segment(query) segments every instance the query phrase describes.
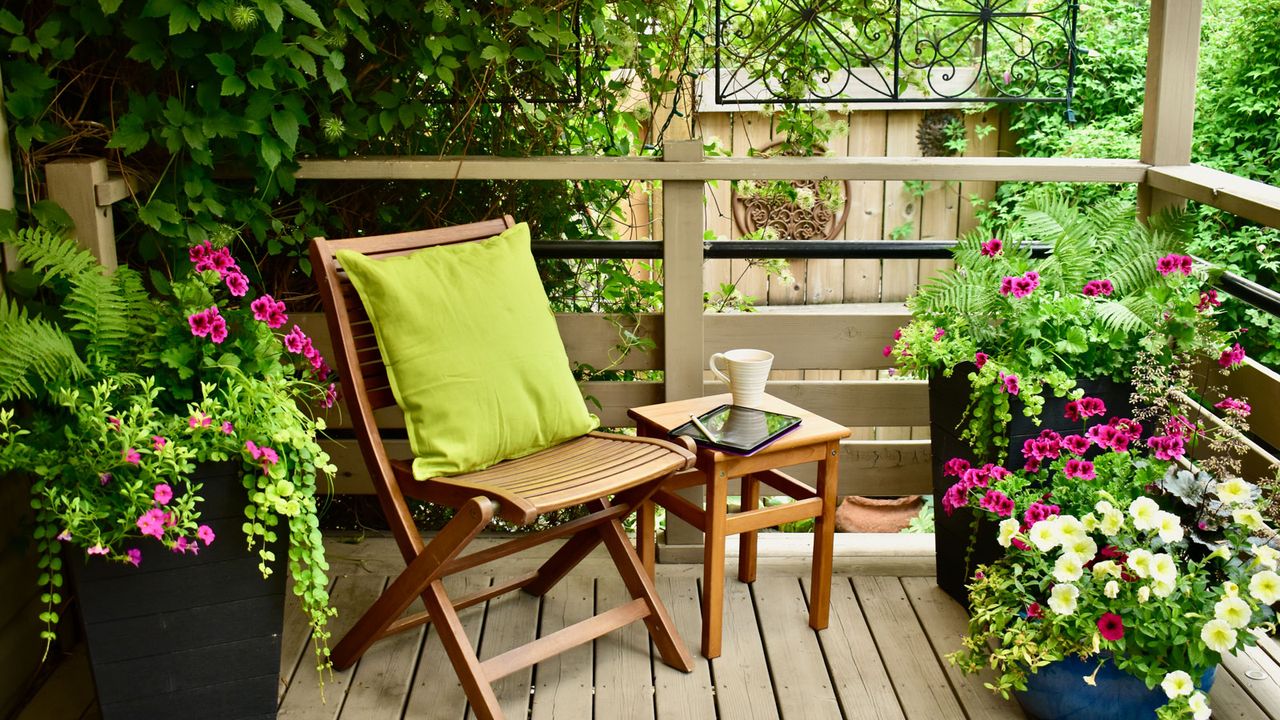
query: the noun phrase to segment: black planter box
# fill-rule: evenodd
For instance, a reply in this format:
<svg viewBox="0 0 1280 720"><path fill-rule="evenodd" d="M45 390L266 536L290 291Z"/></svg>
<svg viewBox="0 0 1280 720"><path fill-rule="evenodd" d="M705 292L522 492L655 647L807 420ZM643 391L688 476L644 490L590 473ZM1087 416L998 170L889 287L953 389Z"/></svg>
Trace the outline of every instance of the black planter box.
<svg viewBox="0 0 1280 720"><path fill-rule="evenodd" d="M1005 552L996 541L996 524L984 519L974 528L974 514L965 507L949 515L942 508L942 496L958 478L942 476L943 465L952 457L962 457L976 465L996 460L994 449L992 457L978 458L960 435L970 396L969 374L977 370L971 362L956 367L951 378L937 377L929 379L930 427L935 523L937 582L941 588L968 608L968 583L975 567L995 561ZM1010 399L1011 420L1006 438L994 440L994 445L1006 448L1005 468L1015 472L1024 466L1022 447L1025 440L1036 436L1046 428L1064 434L1080 434L1083 422L1067 420L1064 415L1067 399L1054 396L1047 388L1040 426L1022 414L1024 406L1017 396ZM1108 411L1102 419L1131 416L1131 384L1103 380L1076 380L1085 395L1102 399Z"/></svg>
<svg viewBox="0 0 1280 720"><path fill-rule="evenodd" d="M201 522L215 530L215 542L195 555L174 553L150 538L136 542L143 554L140 567L85 556L78 548L70 565L79 603L99 703L104 720L141 720L180 717L189 720L276 718L287 532L282 526L272 575L265 580L260 573L258 552L247 550L242 529L246 499L239 466L233 462L201 465L193 477L204 484Z"/></svg>

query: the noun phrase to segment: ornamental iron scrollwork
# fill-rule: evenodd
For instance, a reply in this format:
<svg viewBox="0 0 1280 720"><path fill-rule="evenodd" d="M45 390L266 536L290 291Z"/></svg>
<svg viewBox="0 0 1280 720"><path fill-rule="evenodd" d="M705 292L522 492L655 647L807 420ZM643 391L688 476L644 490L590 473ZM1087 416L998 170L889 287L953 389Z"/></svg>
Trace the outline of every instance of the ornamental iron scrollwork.
<svg viewBox="0 0 1280 720"><path fill-rule="evenodd" d="M717 0L714 55L716 104L915 102L1066 102L1069 111L1076 67L1076 25L1079 0Z"/></svg>
<svg viewBox="0 0 1280 720"><path fill-rule="evenodd" d="M802 181L773 181L759 184L752 181L739 181L732 184L731 203L735 226L744 237L763 229L770 229L783 239L814 240L832 240L840 236L850 213L851 182L836 180L806 180ZM777 141L758 151L757 155L767 157L783 146L783 142ZM767 191L762 185L784 185L791 189L785 194ZM820 146L814 148L820 155L826 151Z"/></svg>

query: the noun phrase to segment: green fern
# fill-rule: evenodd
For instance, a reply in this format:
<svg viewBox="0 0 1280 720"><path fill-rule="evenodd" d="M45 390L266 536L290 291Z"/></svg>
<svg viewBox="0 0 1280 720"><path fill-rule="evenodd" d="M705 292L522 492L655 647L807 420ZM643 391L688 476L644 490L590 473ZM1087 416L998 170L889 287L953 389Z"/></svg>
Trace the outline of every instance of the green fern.
<svg viewBox="0 0 1280 720"><path fill-rule="evenodd" d="M22 398L33 398L45 393L45 387L84 377L89 371L81 359L70 337L58 327L44 320L28 316L25 310L8 298L0 295L0 403Z"/></svg>
<svg viewBox="0 0 1280 720"><path fill-rule="evenodd" d="M1096 309L1099 320L1103 323L1106 328L1128 334L1144 333L1152 328L1152 324L1145 318L1131 307L1135 301L1146 298L1127 298L1123 301L1106 300L1098 303Z"/></svg>
<svg viewBox="0 0 1280 720"><path fill-rule="evenodd" d="M955 270L945 270L936 275L928 285L923 286L912 297L909 304L913 312L923 313L958 312L968 314L985 313L993 307L996 301L996 292L987 284L976 283L965 273Z"/></svg>

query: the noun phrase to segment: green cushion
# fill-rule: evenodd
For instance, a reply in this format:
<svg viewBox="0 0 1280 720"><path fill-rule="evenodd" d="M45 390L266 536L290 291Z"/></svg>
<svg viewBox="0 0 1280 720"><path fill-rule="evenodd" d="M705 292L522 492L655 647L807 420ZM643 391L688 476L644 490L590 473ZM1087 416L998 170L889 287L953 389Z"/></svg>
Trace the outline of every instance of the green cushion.
<svg viewBox="0 0 1280 720"><path fill-rule="evenodd" d="M413 471L417 480L476 471L504 460L525 456L589 432L599 423L588 411L571 372L558 329L531 253L529 228L524 222L486 240L426 248L408 255L376 260L348 250L335 255L354 285L372 321L395 398L404 413L414 457Z"/></svg>

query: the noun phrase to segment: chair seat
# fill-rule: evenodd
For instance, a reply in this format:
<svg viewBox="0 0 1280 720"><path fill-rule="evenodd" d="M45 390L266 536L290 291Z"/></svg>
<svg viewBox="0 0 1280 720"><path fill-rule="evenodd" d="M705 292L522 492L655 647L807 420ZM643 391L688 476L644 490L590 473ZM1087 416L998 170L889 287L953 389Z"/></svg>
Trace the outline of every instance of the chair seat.
<svg viewBox="0 0 1280 720"><path fill-rule="evenodd" d="M593 432L528 456L503 462L478 472L419 481L412 475L412 460L392 460L401 491L408 496L432 502L447 502L451 499L483 495L499 502L498 515L508 522L524 525L534 521L541 514L570 507L613 494L691 466L695 457L687 448L659 440Z"/></svg>

